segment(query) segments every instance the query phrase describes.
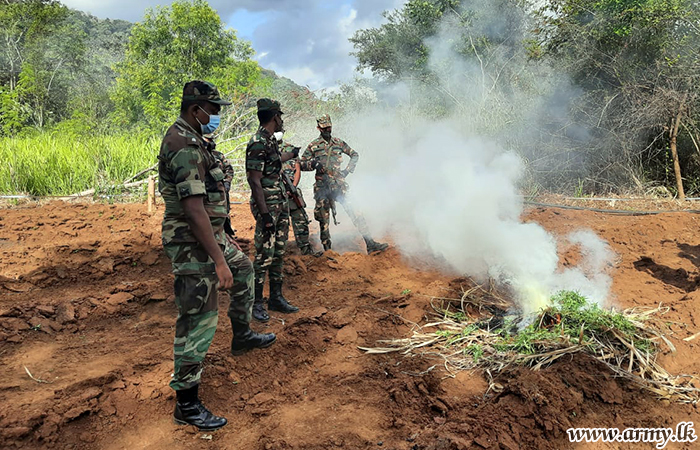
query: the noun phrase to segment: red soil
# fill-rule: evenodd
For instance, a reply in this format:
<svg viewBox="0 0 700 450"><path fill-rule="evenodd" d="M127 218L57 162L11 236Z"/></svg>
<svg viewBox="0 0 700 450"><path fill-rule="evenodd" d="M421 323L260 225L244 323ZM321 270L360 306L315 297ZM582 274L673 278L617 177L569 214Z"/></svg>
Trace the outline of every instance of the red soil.
<svg viewBox="0 0 700 450"><path fill-rule="evenodd" d="M225 316L227 296L222 295L220 325L206 362L201 395L211 410L228 418L229 426L209 435L171 423L174 396L167 384L172 368L172 344L175 315L170 268L160 246L160 214L148 215L142 205L73 204L56 202L0 210L0 448L119 449L332 449L552 449L653 448L653 444L569 444L565 431L568 427L674 427L680 421L700 422L696 407L657 400L633 385L613 377L605 367L584 356L562 360L539 372L519 368L503 374L497 380L504 390L490 393L481 373L460 373L453 379L439 368L423 373L437 362L398 355L364 355L357 346L373 346L378 339L406 337L410 332L410 322L420 322L430 314L430 296L457 296L451 277L424 267L410 266L395 249L372 257L351 251L330 259L301 256L291 244L285 293L302 310L297 315L275 316L268 326L253 324L256 329L277 332L279 339L273 347L234 358L228 352L232 332ZM675 334L670 337L678 352L661 355L662 362L671 373L699 374L698 340L682 341L700 329L700 239L697 215L678 212L655 216L617 216L581 211L533 209L525 217L560 235L586 226L608 241L619 257L613 272L615 302L622 307L667 305ZM234 207L234 224L243 238L252 238L252 220L245 204ZM562 249L563 265L576 261L575 251ZM670 444L667 448L698 448L695 444Z"/></svg>

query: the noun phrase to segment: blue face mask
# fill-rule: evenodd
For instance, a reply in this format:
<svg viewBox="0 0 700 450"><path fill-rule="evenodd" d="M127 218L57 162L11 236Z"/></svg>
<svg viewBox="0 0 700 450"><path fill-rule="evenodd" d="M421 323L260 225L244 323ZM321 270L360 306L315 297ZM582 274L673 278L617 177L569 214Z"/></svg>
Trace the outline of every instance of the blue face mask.
<svg viewBox="0 0 700 450"><path fill-rule="evenodd" d="M209 116L209 122L205 125L200 123L201 130L203 135L206 134L210 134L214 132L218 128L220 124L220 115L214 115L208 114L203 108L199 108Z"/></svg>

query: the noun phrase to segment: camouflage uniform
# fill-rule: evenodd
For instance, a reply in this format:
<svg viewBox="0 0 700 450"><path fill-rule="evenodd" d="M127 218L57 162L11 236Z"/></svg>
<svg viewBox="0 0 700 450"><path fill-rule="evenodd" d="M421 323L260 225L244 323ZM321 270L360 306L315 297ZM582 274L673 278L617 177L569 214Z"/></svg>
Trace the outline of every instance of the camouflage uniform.
<svg viewBox="0 0 700 450"><path fill-rule="evenodd" d="M255 278L255 283L261 288L264 284L266 274L269 270L270 282L283 282L283 261L289 228L289 211L287 205L286 192L281 183L280 174L282 167L281 155L277 141L265 128L259 127L256 133L249 141L246 151L246 170L260 171L263 175L261 182L267 208L275 224L275 233L267 237L264 232L262 216L252 196L250 201L252 213L256 220L254 243L256 251L254 262Z"/></svg>
<svg viewBox="0 0 700 450"><path fill-rule="evenodd" d="M224 174L224 178L222 181L224 185L224 188L227 194L230 190L233 179L234 173L233 167L223 153L213 149L212 148L211 152L214 157L217 161ZM229 210L230 208L230 200L229 202ZM215 148L215 145L212 147Z"/></svg>
<svg viewBox="0 0 700 450"><path fill-rule="evenodd" d="M306 205L301 189L297 186L297 193L302 203L303 207L299 208L295 201L290 197L288 201L289 212L296 243L302 254L312 254L313 252L309 240L309 218L305 211ZM295 165L299 159L295 158L288 161L283 164L283 170L292 182L293 182L296 171ZM294 147L290 144L284 143L281 148L282 152L292 151Z"/></svg>
<svg viewBox="0 0 700 450"><path fill-rule="evenodd" d="M221 247L234 279L233 287L229 290L230 302L228 313L233 326L248 329L253 301L253 267L247 256L230 243L225 236L224 225L228 215L227 197L224 182L227 176L222 168L222 160L216 158L198 132L180 117L168 130L162 142L159 157L159 190L164 200L165 206L162 228L162 240L166 254L171 259L174 276L175 302L178 308L174 346L174 374L169 386L176 390L188 389L199 384L203 360L213 339L218 320L217 295L217 278L214 262L197 240L189 225L181 203L182 199L192 196L203 196L204 205L217 241Z"/></svg>
<svg viewBox="0 0 700 450"><path fill-rule="evenodd" d="M302 170L312 170L311 161L316 160L322 168L317 173L314 188L314 196L315 202L314 217L319 223L321 241L325 249L331 249L330 224L330 213L334 202L340 202L348 215L365 240L369 239L370 233L363 216L355 214L351 204L346 197L348 186L345 180L346 175L353 172L359 159L359 154L341 139L332 136L329 142L320 136L308 145L300 160ZM317 120L320 127L331 126L330 118L327 114ZM343 153L351 158L345 170L341 170Z"/></svg>
<svg viewBox="0 0 700 450"><path fill-rule="evenodd" d="M206 140L209 149L214 157L217 161L224 174L224 178L222 181L225 189L227 209L228 214L224 226L225 233L235 239L235 231L232 227L230 217L230 190L234 175L234 171L233 167L223 153L216 150L215 151L216 145L213 140L207 138Z"/></svg>

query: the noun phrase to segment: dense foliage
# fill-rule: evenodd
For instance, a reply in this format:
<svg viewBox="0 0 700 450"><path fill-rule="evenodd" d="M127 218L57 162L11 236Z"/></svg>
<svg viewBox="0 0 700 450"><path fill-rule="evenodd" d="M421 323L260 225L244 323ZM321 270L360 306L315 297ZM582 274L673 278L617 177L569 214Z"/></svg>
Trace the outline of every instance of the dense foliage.
<svg viewBox="0 0 700 450"><path fill-rule="evenodd" d="M235 105L226 112L220 138L233 151L255 123L254 97L273 94L285 103L289 119L308 118L322 111L336 115L375 103L378 83L407 91L410 104L392 102L392 114L461 121L462 129L491 138L524 157L532 186L579 194L609 192L644 192L657 187L680 196L683 187L689 195L700 195L700 51L700 1L689 0L409 0L398 10L386 12L382 26L360 30L351 38L360 70L373 74L324 97L259 67L250 44L238 38L205 0L177 0L168 6L148 10L140 23L101 19L67 8L57 0L0 0L0 136L2 177L12 177L1 187L2 192L64 192L67 188L35 188L27 165L19 161L32 151L51 151L55 144L40 149L21 146L19 140L59 139L62 153L74 151L81 136L126 134L145 141L160 134L176 116L183 81L199 77L213 81ZM106 175L97 157L90 169L97 174L70 188L94 187L95 179L121 181Z"/></svg>
<svg viewBox="0 0 700 450"><path fill-rule="evenodd" d="M518 151L530 162L529 167L539 183L559 190L574 187L579 191L643 191L657 184L679 194L680 186L675 179L682 171L688 192L698 193L700 122L698 89L700 85L700 4L693 0L553 0L535 1L513 0L409 0L401 9L386 14L386 23L379 27L361 30L352 38L359 66L390 82L409 80L415 93L429 99L423 110L430 116L453 113L456 105L461 112L479 111L464 124L478 129L499 137L507 147ZM674 176L673 158L677 153L679 164Z"/></svg>
<svg viewBox="0 0 700 450"><path fill-rule="evenodd" d="M237 38L235 31L225 27L217 13L203 0L177 0L169 6L147 10L143 21L135 24L119 20L101 20L87 14L69 9L56 0L0 0L0 38L4 44L0 54L0 176L0 193L68 194L121 182L154 163L158 148L158 137L178 115L183 83L191 79L205 79L214 82L226 98L234 101L235 105L227 109L220 137L230 139L221 150L235 150L253 122L251 97L268 93L277 75L265 73L253 59L254 52L250 44Z"/></svg>

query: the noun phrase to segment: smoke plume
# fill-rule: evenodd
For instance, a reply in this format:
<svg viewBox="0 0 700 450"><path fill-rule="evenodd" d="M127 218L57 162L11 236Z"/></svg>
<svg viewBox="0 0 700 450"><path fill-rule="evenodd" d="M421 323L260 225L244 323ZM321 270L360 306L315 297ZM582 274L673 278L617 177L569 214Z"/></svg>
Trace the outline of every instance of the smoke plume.
<svg viewBox="0 0 700 450"><path fill-rule="evenodd" d="M502 39L501 46L477 58L465 58L454 52L454 36L458 35L454 23L446 21L438 35L427 43L430 48L430 69L440 82L431 89L418 89L408 80L374 89L375 103L334 121L334 134L344 139L361 154L358 170L348 178L351 202L364 214L375 237L387 237L409 258L430 259L444 270L471 276L482 281L490 278L509 288L526 313L546 306L551 295L560 290L576 290L593 301L602 303L608 298L611 281L605 271L613 258L609 246L591 231L580 230L564 237L553 236L537 223L523 221L523 199L520 190L527 169L517 145L523 140L524 130L536 131L546 105L554 105L558 111L567 111L560 90L568 81L553 71L546 73L530 71L529 76L516 66L526 59L513 53L519 39ZM558 245L577 245L583 258L579 266L562 270L559 266ZM481 32L505 33L507 28L498 23L498 15L490 14L487 23L481 25ZM429 119L419 110L434 102L444 113L439 120Z"/></svg>

